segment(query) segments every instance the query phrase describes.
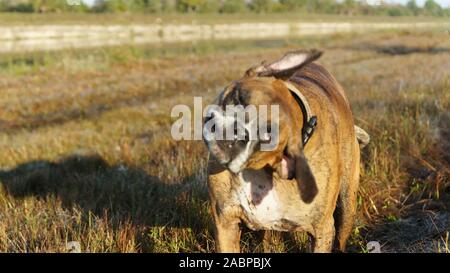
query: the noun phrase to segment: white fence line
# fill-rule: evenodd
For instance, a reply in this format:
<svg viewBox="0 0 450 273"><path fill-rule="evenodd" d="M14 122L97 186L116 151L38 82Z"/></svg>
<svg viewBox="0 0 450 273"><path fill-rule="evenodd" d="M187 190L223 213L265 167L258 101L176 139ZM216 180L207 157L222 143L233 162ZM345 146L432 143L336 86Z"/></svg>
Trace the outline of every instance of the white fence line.
<svg viewBox="0 0 450 273"><path fill-rule="evenodd" d="M387 29L441 28L450 28L450 22L441 23L431 22L409 23L403 23L248 23L226 24L176 24L163 25L159 24L137 25L111 25L107 26L95 25L54 25L32 26L14 26L0 27L0 52L34 51L39 50L55 50L67 48L75 48L118 45L127 44L149 44L206 40L245 39L255 39L289 37L312 35L323 35L327 34Z"/></svg>

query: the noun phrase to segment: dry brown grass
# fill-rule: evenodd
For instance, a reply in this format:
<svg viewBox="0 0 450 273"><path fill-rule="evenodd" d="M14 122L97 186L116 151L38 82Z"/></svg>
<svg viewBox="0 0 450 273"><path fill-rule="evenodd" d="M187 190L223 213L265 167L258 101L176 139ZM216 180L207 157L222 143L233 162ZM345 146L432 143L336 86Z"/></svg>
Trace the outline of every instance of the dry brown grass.
<svg viewBox="0 0 450 273"><path fill-rule="evenodd" d="M349 246L349 251L364 252L367 240L381 241L384 251L431 251L448 252L448 233L450 225L449 139L450 133L450 37L444 33L387 32L360 36L342 35L298 41L250 42L186 45L182 48L164 48L128 47L42 54L5 56L0 64L0 205L0 252L64 252L66 241L79 241L84 252L210 252L214 250L211 219L205 181L206 152L202 142L176 142L170 138L170 108L177 103L193 104L193 96L202 96L209 102L225 84L238 77L252 64L279 56L282 52L299 47L320 47L326 52L321 62L332 71L347 91L357 123L371 133L372 143L364 150L357 224ZM271 252L294 252L306 250L305 235L273 233ZM262 252L257 233L245 232L243 238L244 252Z"/></svg>

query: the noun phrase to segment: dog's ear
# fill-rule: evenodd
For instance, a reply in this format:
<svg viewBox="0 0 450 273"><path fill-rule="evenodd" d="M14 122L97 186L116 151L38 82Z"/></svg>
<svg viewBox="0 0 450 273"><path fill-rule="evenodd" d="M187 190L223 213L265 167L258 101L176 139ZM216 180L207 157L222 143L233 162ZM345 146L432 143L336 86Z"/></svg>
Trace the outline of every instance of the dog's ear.
<svg viewBox="0 0 450 273"><path fill-rule="evenodd" d="M314 49L310 50L301 50L290 52L286 54L280 59L276 61L269 64L264 62L260 65L254 66L246 71L246 76L254 76L269 77L271 76L282 79L287 79L291 77L295 72L303 66L316 60L322 55L322 52Z"/></svg>
<svg viewBox="0 0 450 273"><path fill-rule="evenodd" d="M318 191L317 185L313 174L310 168L306 158L302 152L295 156L295 178L297 182L300 191L300 195L302 199L305 203L311 203L317 195Z"/></svg>
<svg viewBox="0 0 450 273"><path fill-rule="evenodd" d="M296 179L299 190L301 199L306 203L311 203L314 199L318 192L317 184L316 183L315 178L309 166L306 158L303 153L301 148L297 147L293 149L289 149L289 146L284 155L280 165L278 171L279 176L284 179Z"/></svg>

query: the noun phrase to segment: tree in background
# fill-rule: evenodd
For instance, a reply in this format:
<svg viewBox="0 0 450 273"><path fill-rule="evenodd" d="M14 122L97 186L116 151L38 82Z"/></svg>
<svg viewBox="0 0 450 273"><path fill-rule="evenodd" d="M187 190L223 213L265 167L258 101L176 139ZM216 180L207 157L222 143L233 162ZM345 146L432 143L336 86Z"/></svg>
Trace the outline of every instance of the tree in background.
<svg viewBox="0 0 450 273"><path fill-rule="evenodd" d="M129 7L125 0L96 0L94 5L93 10L97 12L122 12L129 11Z"/></svg>
<svg viewBox="0 0 450 273"><path fill-rule="evenodd" d="M0 0L0 11L25 12L36 12L43 13L50 12L73 11L85 12L89 10L89 7L82 3L79 5L67 5L66 1L58 0Z"/></svg>
<svg viewBox="0 0 450 273"><path fill-rule="evenodd" d="M225 0L223 3L222 7L220 8L220 12L223 13L239 13L244 12L248 10L246 5L245 0Z"/></svg>
<svg viewBox="0 0 450 273"><path fill-rule="evenodd" d="M160 2L161 4L161 11L164 12L172 12L176 11L177 0L150 0L153 1Z"/></svg>
<svg viewBox="0 0 450 273"><path fill-rule="evenodd" d="M433 0L427 0L424 5L425 13L428 15L436 16L440 16L444 15L444 13L441 6Z"/></svg>
<svg viewBox="0 0 450 273"><path fill-rule="evenodd" d="M354 15L358 13L358 3L354 0L344 0L340 7L340 12L338 13L349 15Z"/></svg>
<svg viewBox="0 0 450 273"><path fill-rule="evenodd" d="M400 5L392 5L388 7L387 11L387 15L392 16L400 16L411 15L410 11L406 8Z"/></svg>
<svg viewBox="0 0 450 273"><path fill-rule="evenodd" d="M24 0L2 0L0 8L2 8L2 11L15 12L35 12L34 8L32 4L30 1Z"/></svg>
<svg viewBox="0 0 450 273"><path fill-rule="evenodd" d="M252 0L249 6L251 10L257 13L266 13L270 11L271 11L273 3L272 0Z"/></svg>
<svg viewBox="0 0 450 273"><path fill-rule="evenodd" d="M376 6L367 4L368 0L96 0L93 7L89 7L82 3L81 5L69 5L66 0L0 0L0 11L13 12L56 12L67 11L90 12L141 12L158 13L162 12L199 13L237 13L249 11L257 13L280 12L300 12L305 13L359 15L378 15L401 16L409 15L417 16L421 15L430 16L450 16L450 8L445 9L433 0L427 0L423 8L418 6L416 0L409 0L406 5L384 3Z"/></svg>
<svg viewBox="0 0 450 273"><path fill-rule="evenodd" d="M417 16L420 14L420 9L415 0L412 0L408 1L408 2L406 6L408 8L412 15Z"/></svg>
<svg viewBox="0 0 450 273"><path fill-rule="evenodd" d="M88 6L87 6L82 2L78 5L68 5L66 1L54 0L32 0L30 1L33 6L35 11L40 12L51 12L72 11L85 12L89 10Z"/></svg>
<svg viewBox="0 0 450 273"><path fill-rule="evenodd" d="M177 9L178 11L186 13L195 12L199 11L199 7L204 4L204 2L207 0L178 0L177 3Z"/></svg>
<svg viewBox="0 0 450 273"><path fill-rule="evenodd" d="M308 0L279 0L280 4L284 7L286 11L292 11L305 10Z"/></svg>
<svg viewBox="0 0 450 273"><path fill-rule="evenodd" d="M219 11L220 9L220 2L217 0L204 0L202 4L199 6L198 11L200 13L215 13Z"/></svg>
<svg viewBox="0 0 450 273"><path fill-rule="evenodd" d="M127 9L131 11L138 12L148 12L153 13L160 12L162 9L162 1L156 0L132 0L134 1L129 1Z"/></svg>
<svg viewBox="0 0 450 273"><path fill-rule="evenodd" d="M334 0L317 0L316 3L316 10L320 12L330 14L337 13L338 9L338 3Z"/></svg>

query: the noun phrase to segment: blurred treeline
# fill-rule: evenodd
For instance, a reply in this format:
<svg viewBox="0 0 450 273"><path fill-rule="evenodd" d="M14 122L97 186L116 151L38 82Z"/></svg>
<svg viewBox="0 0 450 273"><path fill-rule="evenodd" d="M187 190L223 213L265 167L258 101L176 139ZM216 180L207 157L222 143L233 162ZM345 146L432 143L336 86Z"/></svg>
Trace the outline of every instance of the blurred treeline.
<svg viewBox="0 0 450 273"><path fill-rule="evenodd" d="M366 1L348 0L339 1L335 0L96 0L93 5L87 5L80 0L0 0L0 11L7 12L37 12L41 13L50 12L62 12L66 11L79 12L137 12L160 13L240 13L251 12L255 13L286 12L296 12L326 14L361 15L416 16L450 16L450 8L443 8L438 3L433 0L427 0L423 7L418 5L415 0L410 0L406 5L394 4L388 4L381 1L379 5L369 5Z"/></svg>

